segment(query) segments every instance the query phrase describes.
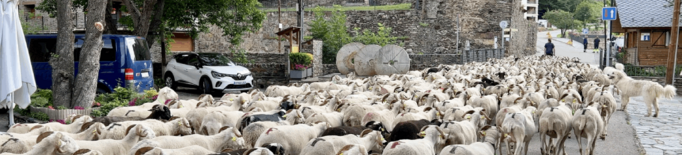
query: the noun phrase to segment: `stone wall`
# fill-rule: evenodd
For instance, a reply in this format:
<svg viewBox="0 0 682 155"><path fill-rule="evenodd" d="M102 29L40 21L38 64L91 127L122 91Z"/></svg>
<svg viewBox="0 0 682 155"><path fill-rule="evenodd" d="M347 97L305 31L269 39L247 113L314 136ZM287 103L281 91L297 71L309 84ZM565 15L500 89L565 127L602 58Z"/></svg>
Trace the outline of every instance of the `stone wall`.
<svg viewBox="0 0 682 155"><path fill-rule="evenodd" d="M338 69L336 64L323 64L324 70L323 69L323 74L326 75L334 73L340 73Z"/></svg>
<svg viewBox="0 0 682 155"><path fill-rule="evenodd" d="M501 35L502 30L499 26L499 21L511 19L511 7L506 1L490 0L469 0L465 1L455 0L432 0L420 5L421 7L409 10L389 11L346 11L348 31L352 31L357 27L361 31L367 28L375 32L378 28L377 22L393 29L392 35L402 38L405 49L412 54L422 53L427 54L455 54L457 49L463 49L466 41L470 42L470 49L489 49L494 47L494 37ZM278 30L278 12L268 12L262 28L256 32L243 35L244 42L238 46L252 53L278 53L278 40L275 34ZM226 38L222 36L222 31L216 27L211 27L208 33L201 33L195 42L198 51L219 51L229 49L233 47ZM297 25L296 12L281 12L281 22L284 28ZM304 13L304 29L310 29L307 25L314 17L311 10ZM457 38L457 32L458 22L460 27L459 44ZM281 41L281 46L288 45L288 41ZM325 16L331 16L330 11ZM303 35L309 35L306 31Z"/></svg>
<svg viewBox="0 0 682 155"><path fill-rule="evenodd" d="M286 84L288 81L284 73L286 72L286 65L281 63L254 63L250 64L237 64L243 66L251 71L254 78L253 84L255 88L266 88L271 85L277 85Z"/></svg>
<svg viewBox="0 0 682 155"><path fill-rule="evenodd" d="M454 64L460 64L462 63L461 59L461 55L455 54L426 54L422 55L410 55L411 62L410 63L410 70L422 70L426 68L436 67L441 64L451 65Z"/></svg>
<svg viewBox="0 0 682 155"><path fill-rule="evenodd" d="M411 3L416 0L303 0L304 7L309 8L320 6L328 6L339 5L346 6L350 5L354 6L361 5L391 5L405 3ZM276 0L259 0L260 3L263 4L263 7L272 8L277 8L280 1ZM281 7L294 7L299 0L281 0Z"/></svg>
<svg viewBox="0 0 682 155"><path fill-rule="evenodd" d="M537 24L533 21L527 20L523 15L525 14L521 8L521 0L512 0L510 6L514 6L512 8L511 17L510 28L519 30L516 32L511 32L510 45L507 53L518 56L532 55L536 53L537 33Z"/></svg>
<svg viewBox="0 0 682 155"><path fill-rule="evenodd" d="M665 77L648 77L634 76L631 78L638 80L643 80L656 82L662 85L666 84L665 83ZM682 93L682 78L676 78L674 81L673 86L677 88L677 95L681 95Z"/></svg>

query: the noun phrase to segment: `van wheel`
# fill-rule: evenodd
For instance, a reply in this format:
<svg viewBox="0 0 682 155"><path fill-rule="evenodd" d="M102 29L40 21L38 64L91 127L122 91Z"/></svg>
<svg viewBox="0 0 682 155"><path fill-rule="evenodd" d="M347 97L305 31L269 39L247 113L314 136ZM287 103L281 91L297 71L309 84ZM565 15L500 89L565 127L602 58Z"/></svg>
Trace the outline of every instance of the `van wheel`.
<svg viewBox="0 0 682 155"><path fill-rule="evenodd" d="M199 91L203 94L211 94L212 87L211 82L210 80L206 78L202 78L200 82L199 89Z"/></svg>
<svg viewBox="0 0 682 155"><path fill-rule="evenodd" d="M169 87L174 90L177 89L177 84L174 79L172 73L165 73L167 74L164 80L165 83L167 87Z"/></svg>

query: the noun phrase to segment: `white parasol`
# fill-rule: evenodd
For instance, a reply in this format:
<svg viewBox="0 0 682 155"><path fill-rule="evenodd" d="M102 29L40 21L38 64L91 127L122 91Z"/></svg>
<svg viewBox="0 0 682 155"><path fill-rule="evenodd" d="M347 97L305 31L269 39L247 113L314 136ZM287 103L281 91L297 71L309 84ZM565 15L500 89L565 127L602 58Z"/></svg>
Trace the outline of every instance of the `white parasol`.
<svg viewBox="0 0 682 155"><path fill-rule="evenodd" d="M5 107L9 108L9 126L14 125L13 114L14 105L17 104L21 108L26 108L30 103L30 97L36 90L36 85L25 39L21 25L16 3L16 0L0 0L0 74L0 101L0 107Z"/></svg>

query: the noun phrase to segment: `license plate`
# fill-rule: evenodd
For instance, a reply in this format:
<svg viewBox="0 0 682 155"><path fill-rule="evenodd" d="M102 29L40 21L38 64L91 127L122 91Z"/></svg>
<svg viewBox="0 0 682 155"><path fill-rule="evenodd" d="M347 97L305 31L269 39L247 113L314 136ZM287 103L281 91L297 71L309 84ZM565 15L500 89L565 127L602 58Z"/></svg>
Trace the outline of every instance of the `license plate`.
<svg viewBox="0 0 682 155"><path fill-rule="evenodd" d="M141 75L144 79L145 78L149 77L149 73L148 72L145 72L141 73Z"/></svg>
<svg viewBox="0 0 682 155"><path fill-rule="evenodd" d="M234 85L244 85L247 83L244 81L238 81L234 82Z"/></svg>

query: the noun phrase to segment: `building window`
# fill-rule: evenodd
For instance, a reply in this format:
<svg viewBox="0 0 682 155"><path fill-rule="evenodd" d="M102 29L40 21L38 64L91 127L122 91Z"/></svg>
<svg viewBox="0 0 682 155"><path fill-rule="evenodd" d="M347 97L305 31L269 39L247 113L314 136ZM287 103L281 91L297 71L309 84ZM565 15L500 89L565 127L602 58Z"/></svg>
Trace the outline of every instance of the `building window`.
<svg viewBox="0 0 682 155"><path fill-rule="evenodd" d="M650 41L651 39L650 34L652 33L646 32L642 32L641 35L640 41Z"/></svg>
<svg viewBox="0 0 682 155"><path fill-rule="evenodd" d="M26 11L25 12L26 18L32 18L30 19L36 18L35 15L35 5L33 4L29 4L31 5L24 5ZM32 14L34 15L31 15Z"/></svg>

